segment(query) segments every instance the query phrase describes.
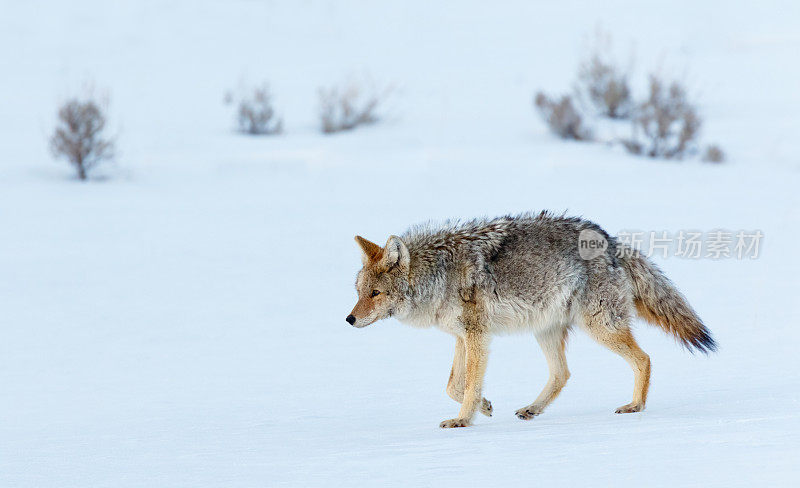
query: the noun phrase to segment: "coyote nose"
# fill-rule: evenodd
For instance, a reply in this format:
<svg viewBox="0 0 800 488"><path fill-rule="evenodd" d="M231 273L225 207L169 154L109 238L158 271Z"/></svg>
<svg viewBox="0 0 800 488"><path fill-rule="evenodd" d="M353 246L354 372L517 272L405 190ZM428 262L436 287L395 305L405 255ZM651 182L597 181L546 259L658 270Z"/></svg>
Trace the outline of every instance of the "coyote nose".
<svg viewBox="0 0 800 488"><path fill-rule="evenodd" d="M352 314L346 317L346 321L351 325L352 325L355 323L356 319Z"/></svg>

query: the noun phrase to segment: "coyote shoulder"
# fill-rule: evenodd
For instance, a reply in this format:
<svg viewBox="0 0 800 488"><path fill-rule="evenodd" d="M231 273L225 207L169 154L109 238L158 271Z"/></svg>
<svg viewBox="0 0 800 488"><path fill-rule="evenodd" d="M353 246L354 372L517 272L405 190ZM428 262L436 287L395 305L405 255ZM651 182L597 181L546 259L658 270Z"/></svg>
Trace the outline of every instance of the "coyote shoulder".
<svg viewBox="0 0 800 488"><path fill-rule="evenodd" d="M443 428L468 426L477 411L491 417L492 405L481 393L490 335L526 331L534 333L549 365L550 378L535 402L516 411L517 417L528 420L538 415L556 398L570 376L565 357L565 345L569 331L575 324L601 344L626 359L636 375L632 402L616 409L617 413L639 412L645 407L650 375L650 358L635 342L630 327L635 314L677 338L686 348L707 352L717 349L708 329L675 286L649 259L612 237L591 221L544 212L442 225L414 227L401 236L391 236L383 248L357 235L356 240L362 251L362 267L356 278L358 301L346 321L359 329L389 316L418 327L438 327L456 337L455 355L446 393L462 405L457 417L440 423ZM606 246L585 260L579 249L579 235L590 230L605 240Z"/></svg>

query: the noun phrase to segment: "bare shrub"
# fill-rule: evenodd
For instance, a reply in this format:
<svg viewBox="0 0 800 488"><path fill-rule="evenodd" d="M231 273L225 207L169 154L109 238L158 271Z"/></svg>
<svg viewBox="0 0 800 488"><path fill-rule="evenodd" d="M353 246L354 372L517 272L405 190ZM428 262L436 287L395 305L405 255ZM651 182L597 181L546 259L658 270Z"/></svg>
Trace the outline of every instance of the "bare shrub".
<svg viewBox="0 0 800 488"><path fill-rule="evenodd" d="M668 86L658 75L651 75L649 83L649 98L638 107L633 122L633 136L631 140L623 141L623 145L633 154L643 154L653 158L680 159L685 155L696 150L696 141L702 123L693 105L689 100L686 90L680 83L672 81Z"/></svg>
<svg viewBox="0 0 800 488"><path fill-rule="evenodd" d="M600 140L607 138L609 144L621 143L628 152L653 158L678 159L698 154L698 140L702 122L697 109L683 84L666 79L657 74L650 74L647 98L642 100L635 97L629 84L630 69L620 69L610 53L610 36L599 29L587 55L579 66L578 75L571 94L552 98L541 92L537 93L534 103L550 130L560 138L575 140L595 140L594 128ZM599 119L597 115L611 119L627 119L631 125L632 135L626 139L615 138L616 127L620 125L617 121ZM704 161L719 162L724 160L724 154L718 146L709 146L703 155Z"/></svg>
<svg viewBox="0 0 800 488"><path fill-rule="evenodd" d="M319 97L319 113L322 132L327 134L350 130L362 125L368 125L378 121L378 110L392 92L391 88L377 89L374 85L368 86L352 81L340 86L335 86L328 88L320 88L318 93Z"/></svg>
<svg viewBox="0 0 800 488"><path fill-rule="evenodd" d="M56 158L64 158L74 167L80 180L87 180L88 172L104 161L112 159L114 152L114 139L104 134L107 122L107 99L99 101L90 95L85 99L76 98L69 100L59 108L57 116L57 125L50 139L50 147L53 154Z"/></svg>
<svg viewBox="0 0 800 488"><path fill-rule="evenodd" d="M558 101L549 97L540 91L535 98L534 103L542 117L552 132L562 139L569 139L581 141L590 140L592 136L590 130L584 126L582 116L573 103L571 96L567 95L562 96Z"/></svg>
<svg viewBox="0 0 800 488"><path fill-rule="evenodd" d="M283 132L283 121L277 115L273 105L271 93L267 82L257 86L248 88L241 87L237 96L228 91L225 96L225 103L230 104L236 101L236 119L239 132L252 135L275 135Z"/></svg>
<svg viewBox="0 0 800 488"><path fill-rule="evenodd" d="M721 163L725 161L725 154L723 150L717 145L711 145L707 146L703 155L702 160L706 162L717 163Z"/></svg>
<svg viewBox="0 0 800 488"><path fill-rule="evenodd" d="M614 119L623 119L631 116L635 106L628 80L629 70L621 70L613 56L611 34L598 27L590 45L586 56L579 66L575 92L577 100L586 106L591 106L594 112L602 116Z"/></svg>
<svg viewBox="0 0 800 488"><path fill-rule="evenodd" d="M595 51L590 58L581 64L578 75L577 90L580 97L587 99L599 114L610 118L621 119L629 117L634 106L626 74L622 72L610 62L604 59L599 52Z"/></svg>

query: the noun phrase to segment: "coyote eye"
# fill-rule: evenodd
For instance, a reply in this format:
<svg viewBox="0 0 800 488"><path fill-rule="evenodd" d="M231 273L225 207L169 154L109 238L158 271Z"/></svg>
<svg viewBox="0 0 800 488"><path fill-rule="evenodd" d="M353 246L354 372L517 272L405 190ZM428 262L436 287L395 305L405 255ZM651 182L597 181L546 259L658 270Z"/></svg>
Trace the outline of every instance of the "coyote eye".
<svg viewBox="0 0 800 488"><path fill-rule="evenodd" d="M373 297L374 297L380 294L381 292L377 290L373 290L370 296Z"/></svg>

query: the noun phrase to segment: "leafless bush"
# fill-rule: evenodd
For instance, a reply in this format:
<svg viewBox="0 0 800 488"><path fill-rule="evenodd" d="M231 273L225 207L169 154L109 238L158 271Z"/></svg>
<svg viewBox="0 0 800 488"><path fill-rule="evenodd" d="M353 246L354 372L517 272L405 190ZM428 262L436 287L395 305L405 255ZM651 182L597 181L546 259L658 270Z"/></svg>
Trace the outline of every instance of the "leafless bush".
<svg viewBox="0 0 800 488"><path fill-rule="evenodd" d="M634 105L627 79L627 74L622 72L610 62L604 59L599 51L595 51L588 60L581 64L578 75L577 90L580 97L587 99L598 113L609 118L622 119L630 116Z"/></svg>
<svg viewBox="0 0 800 488"><path fill-rule="evenodd" d="M633 154L643 154L653 158L680 159L685 155L696 150L696 142L702 122L681 83L672 81L668 86L658 75L651 75L649 83L649 98L638 107L633 122L633 136L631 140L624 141L623 145Z"/></svg>
<svg viewBox="0 0 800 488"><path fill-rule="evenodd" d="M114 151L114 139L104 134L107 121L107 100L98 101L93 96L89 96L85 99L75 98L67 101L58 110L56 127L50 139L50 147L53 154L56 158L65 158L75 169L80 180L87 180L88 172L104 161L112 158Z"/></svg>
<svg viewBox="0 0 800 488"><path fill-rule="evenodd" d="M319 89L319 113L322 132L327 134L350 130L362 125L375 123L378 119L377 111L391 93L391 88L379 89L372 87L366 87L361 84L352 81L344 85Z"/></svg>
<svg viewBox="0 0 800 488"><path fill-rule="evenodd" d="M557 101L549 97L540 91L536 96L534 102L539 112L552 132L563 139L570 139L582 141L591 139L591 131L584 126L582 116L573 103L572 98L568 95L564 95Z"/></svg>
<svg viewBox="0 0 800 488"><path fill-rule="evenodd" d="M629 118L635 106L628 80L629 71L620 69L613 55L611 34L598 27L586 56L579 66L578 77L575 87L576 99L584 105L590 106L596 114L614 119Z"/></svg>
<svg viewBox="0 0 800 488"><path fill-rule="evenodd" d="M273 106L272 97L268 84L264 83L259 86L247 89L241 88L238 97L229 91L225 97L225 102L229 104L237 100L237 107L236 118L239 131L246 134L257 135L271 135L280 134L283 129L283 121L276 113Z"/></svg>
<svg viewBox="0 0 800 488"><path fill-rule="evenodd" d="M703 155L703 161L707 162L716 163L721 163L725 161L725 153L718 145L714 145L707 146Z"/></svg>
<svg viewBox="0 0 800 488"><path fill-rule="evenodd" d="M534 103L550 130L562 139L583 140L594 140L593 129L597 129L601 140L604 134L613 134L620 123L598 119L595 114L611 119L629 119L632 129L632 136L627 139L610 139L609 143L620 143L631 153L655 158L678 159L698 154L698 140L702 121L694 104L682 83L667 80L656 74L649 76L649 92L645 100L635 98L628 81L630 69L620 69L610 53L610 36L598 29L588 55L579 66L578 75L571 96L565 95L559 98L552 98L541 92L537 93ZM724 154L718 146L709 146L703 155L704 161L719 162L724 161Z"/></svg>

